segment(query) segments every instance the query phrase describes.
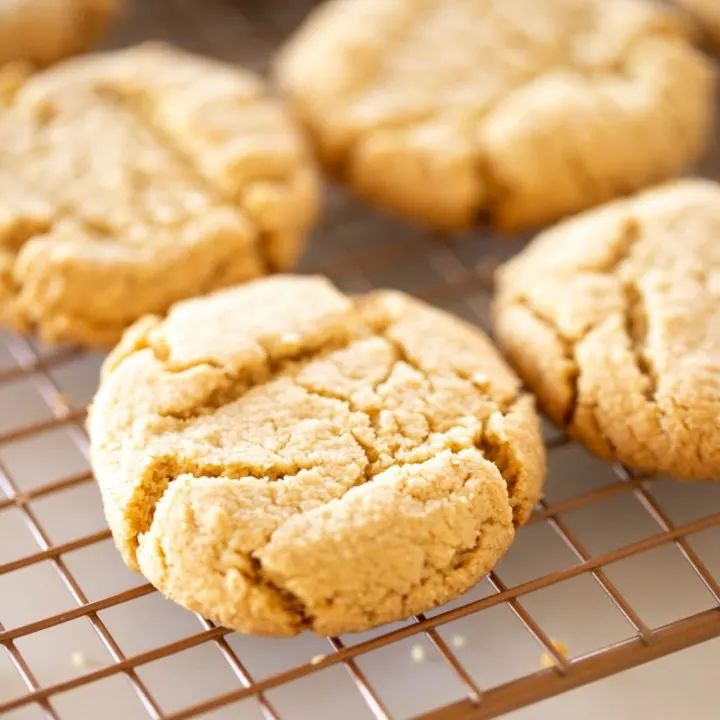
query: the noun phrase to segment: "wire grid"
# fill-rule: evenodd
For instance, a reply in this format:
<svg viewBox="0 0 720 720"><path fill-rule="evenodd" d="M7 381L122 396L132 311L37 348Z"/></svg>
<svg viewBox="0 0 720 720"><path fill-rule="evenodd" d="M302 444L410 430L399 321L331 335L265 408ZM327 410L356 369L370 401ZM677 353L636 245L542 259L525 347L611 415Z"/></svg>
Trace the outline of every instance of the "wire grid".
<svg viewBox="0 0 720 720"><path fill-rule="evenodd" d="M434 612L357 639L328 638L326 652L256 680L233 644L234 633L197 616L195 630L182 638L127 654L101 614L155 593L151 586L139 580L131 587L90 597L66 560L74 553L107 543L111 535L106 527L58 542L35 508L37 503L94 483L90 471L67 472L60 458L50 480L24 487L2 449L63 429L83 454L88 448L83 425L87 407L64 392L63 371L88 357L76 349L46 349L27 337L5 336L0 355L0 393L19 383L29 384L45 405L41 417L25 423L22 414L0 404L0 522L6 512L20 513L37 549L0 564L0 581L12 579L18 571L49 563L72 597L72 606L8 628L0 624L0 642L23 683L23 690L7 701L0 691L0 716L33 706L46 718L70 717L58 710L58 698L69 692L112 677L125 676L150 719L175 720L203 715L251 697L265 718L293 717L279 710L269 696L277 689L335 666L344 668L372 718L397 717L361 665L364 657L407 639L425 638L462 689L454 700L434 710L425 708L414 715L438 720L493 717L720 635L720 583L690 540L720 525L720 507L712 504L686 521L676 522L655 491L657 478L634 474L620 466L602 468L607 478L599 485L553 502L542 500L528 526L548 526L574 556L571 563L519 582L503 579L505 565L488 576L484 595L466 598ZM487 329L491 268L500 260L517 251L520 239L501 242L477 232L449 238L425 233L374 213L337 189L329 189L324 223L315 234L300 270L328 274L342 288L355 293L390 284L460 314ZM117 46L157 36L221 58L264 69L271 52L313 3L237 2L178 0L145 0L137 3L112 43ZM570 658L558 649L548 630L528 605L531 594L580 577L590 577L631 628L623 639ZM462 618L477 618L501 606L509 609L541 652L547 653L550 667L527 672L488 687L466 664L444 629ZM609 566L624 560L644 557L664 546L676 546L691 573L704 587L705 603L666 624L650 624L610 577ZM235 687L198 702L168 711L142 676L144 668L157 660L213 644L232 673ZM25 640L81 619L87 621L112 661L60 681L41 682L20 647ZM591 551L568 519L574 512L597 509L601 503L623 497L633 497L653 524L646 535L599 553ZM547 429L550 464L573 444L560 434ZM319 698L313 717L328 717ZM687 590L683 585L674 589L680 599ZM87 717L95 717L101 708L94 707Z"/></svg>

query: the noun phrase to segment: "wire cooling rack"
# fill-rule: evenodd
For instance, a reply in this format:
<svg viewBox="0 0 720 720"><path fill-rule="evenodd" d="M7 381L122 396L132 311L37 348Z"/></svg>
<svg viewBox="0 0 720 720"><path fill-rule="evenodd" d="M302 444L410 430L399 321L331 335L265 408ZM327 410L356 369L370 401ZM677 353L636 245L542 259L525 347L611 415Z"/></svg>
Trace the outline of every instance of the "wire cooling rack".
<svg viewBox="0 0 720 720"><path fill-rule="evenodd" d="M446 720L495 717L720 635L720 484L681 485L669 479L642 476L600 462L548 427L549 469L546 497L499 568L463 598L438 610L358 636L325 639L309 636L280 641L240 636L167 602L144 580L125 569L113 547L86 457L85 413L97 381L100 355L39 346L32 338L0 334L0 645L0 717L15 720L39 718L87 719L278 718L298 720L419 717ZM324 223L316 232L301 269L330 275L341 288L356 292L392 285L487 327L492 266L517 251L523 238L498 240L478 232L442 239L374 213L337 189L329 189ZM274 48L304 15L311 2L227 2L213 0L138 0L111 43L117 46L155 37L171 40L190 49L263 70ZM719 659L717 640L705 674L700 664L670 683L684 682L689 695L716 692L710 669ZM716 716L711 706L701 704L681 715L699 720ZM574 705L567 717L595 717L589 706ZM704 169L720 166L711 156Z"/></svg>

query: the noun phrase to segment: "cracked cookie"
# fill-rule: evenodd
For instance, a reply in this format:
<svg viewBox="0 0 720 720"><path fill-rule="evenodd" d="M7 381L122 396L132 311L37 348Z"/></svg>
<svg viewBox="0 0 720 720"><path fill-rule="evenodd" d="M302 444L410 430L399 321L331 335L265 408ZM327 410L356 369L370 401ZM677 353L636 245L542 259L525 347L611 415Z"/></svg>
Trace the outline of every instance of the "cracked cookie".
<svg viewBox="0 0 720 720"><path fill-rule="evenodd" d="M37 67L47 66L64 58L83 52L104 35L110 22L118 14L122 4L121 0L14 0L3 3L0 9L0 66L16 61L23 61Z"/></svg>
<svg viewBox="0 0 720 720"><path fill-rule="evenodd" d="M677 174L704 149L711 129L715 80L711 63L692 47L681 15L643 0L376 0L332 0L317 9L280 55L275 74L299 118L308 128L328 168L365 197L393 211L440 228L466 227L485 214L500 228L512 229L544 223Z"/></svg>
<svg viewBox="0 0 720 720"><path fill-rule="evenodd" d="M714 44L715 48L720 49L720 3L716 0L675 0L676 3L680 5L697 18L703 30Z"/></svg>
<svg viewBox="0 0 720 720"><path fill-rule="evenodd" d="M669 474L681 479L720 478L720 232L720 185L709 181L684 179L587 212L542 233L528 248L498 271L495 310L495 333L507 356L553 420L598 455L648 472Z"/></svg>
<svg viewBox="0 0 720 720"><path fill-rule="evenodd" d="M290 267L303 246L305 235L317 212L319 194L315 172L302 138L280 104L267 96L262 82L249 72L165 46L154 44L73 59L33 76L10 93L0 117L0 320L20 330L36 329L46 341L77 342L97 347L116 343L125 328L143 314L163 312L175 301Z"/></svg>
<svg viewBox="0 0 720 720"><path fill-rule="evenodd" d="M92 462L117 547L130 567L140 570L158 589L187 608L242 632L288 636L306 629L325 634L359 631L430 609L461 594L487 573L506 551L540 495L545 459L533 398L520 392L518 380L480 330L397 292L379 292L356 298L345 297L323 278L278 275L175 305L166 318L146 317L133 326L107 360L89 418Z"/></svg>

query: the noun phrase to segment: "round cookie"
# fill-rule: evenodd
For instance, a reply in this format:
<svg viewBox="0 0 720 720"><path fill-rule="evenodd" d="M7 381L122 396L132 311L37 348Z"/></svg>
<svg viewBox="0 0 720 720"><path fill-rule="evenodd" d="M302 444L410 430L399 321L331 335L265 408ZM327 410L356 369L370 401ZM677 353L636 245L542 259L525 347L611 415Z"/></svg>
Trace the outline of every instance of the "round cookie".
<svg viewBox="0 0 720 720"><path fill-rule="evenodd" d="M688 41L689 32L679 15L646 0L394 0L330 0L316 10L280 55L275 74L300 119L306 124L327 166L367 198L398 213L440 228L466 227L485 214L501 229L514 229L544 223L674 175L695 159L705 146L712 126L715 80L711 64Z"/></svg>
<svg viewBox="0 0 720 720"><path fill-rule="evenodd" d="M720 49L720 3L716 0L674 0L680 5L697 18L703 30L714 44L715 48Z"/></svg>
<svg viewBox="0 0 720 720"><path fill-rule="evenodd" d="M292 266L319 207L317 178L302 138L280 104L268 96L260 79L237 68L160 45L143 45L128 50L73 59L33 76L12 92L0 119L0 319L21 330L36 329L45 340L104 346L116 342L126 327L145 313L165 312L172 302Z"/></svg>
<svg viewBox="0 0 720 720"><path fill-rule="evenodd" d="M720 185L709 181L685 179L585 213L542 233L527 249L500 269L495 307L495 332L505 353L552 418L598 455L648 472L669 474L682 479L720 478L720 232Z"/></svg>
<svg viewBox="0 0 720 720"><path fill-rule="evenodd" d="M118 13L122 4L121 0L13 0L3 3L4 7L0 11L0 66L16 61L23 61L35 66L46 66L87 49L105 33L110 22Z"/></svg>
<svg viewBox="0 0 720 720"><path fill-rule="evenodd" d="M324 635L358 631L432 608L461 594L488 572L502 556L539 497L544 473L544 451L533 401L481 331L397 292L380 292L357 298L345 297L323 278L278 275L175 305L166 318L148 317L135 324L108 358L89 419L92 461L114 538L127 563L175 601L226 626L257 634L291 635L308 628Z"/></svg>

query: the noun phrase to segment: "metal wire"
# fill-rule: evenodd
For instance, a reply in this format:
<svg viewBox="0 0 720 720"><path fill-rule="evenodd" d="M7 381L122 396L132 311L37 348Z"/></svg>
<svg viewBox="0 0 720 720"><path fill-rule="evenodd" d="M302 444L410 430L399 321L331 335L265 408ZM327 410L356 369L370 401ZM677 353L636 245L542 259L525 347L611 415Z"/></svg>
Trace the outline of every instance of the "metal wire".
<svg viewBox="0 0 720 720"><path fill-rule="evenodd" d="M155 592L148 583L90 601L64 560L68 553L104 542L111 536L107 528L61 543L53 543L30 503L93 482L90 472L71 473L23 492L7 467L0 461L0 511L19 510L40 550L0 565L0 577L48 561L70 592L76 607L10 628L0 625L0 642L27 689L23 695L0 703L0 715L35 703L48 718L60 718L53 701L58 695L113 676L125 675L147 714L153 720L179 720L193 717L254 696L265 719L280 720L281 714L265 693L333 666L343 666L375 719L388 720L393 715L358 663L359 658L404 639L425 635L464 689L465 699L422 716L430 720L464 720L493 717L680 649L720 635L720 584L687 541L688 536L720 525L720 513L715 513L675 526L652 493L653 477L634 475L623 467L607 468L618 477L614 482L555 504L541 503L528 524L546 523L573 553L577 563L518 584L506 584L498 570L488 577L493 594L433 614L414 618L412 623L348 646L339 638L328 638L330 653L256 680L227 639L231 632L199 617L198 633L127 656L98 614ZM318 230L303 270L326 273L340 285L357 291L376 287L380 278L391 277L424 299L450 307L462 306L471 318L483 325L490 289L486 278L466 256L466 250L479 239L471 235L455 238L437 237L385 221L380 244L361 239L378 231L369 212L334 192L324 225ZM299 18L311 3L239 2L234 6L220 1L194 3L189 0L149 0L139 3L118 36L119 43L160 34L228 60L242 60L264 68L268 55L293 25L286 15ZM453 621L500 606L508 607L543 651L553 659L555 666L488 689L480 686L438 630ZM583 575L591 576L634 630L630 639L600 648L589 655L569 658L558 649L541 622L528 609L520 598ZM651 628L604 571L608 565L673 543L715 601L715 607L658 628ZM25 337L8 340L17 365L0 371L0 388L21 380L31 382L51 410L52 417L11 427L0 433L0 447L58 428L66 428L79 448L85 452L88 443L82 425L87 408L70 406L54 378L54 371L82 357L80 351L72 349L43 354ZM239 684L236 689L171 713L164 712L137 671L152 662L207 643L215 644ZM18 640L85 616L112 658L112 663L67 680L41 685L18 648ZM654 534L594 557L563 519L569 513L621 495L635 496L659 530ZM569 446L570 440L559 437L547 443L551 455ZM403 273L397 270L421 263L430 273ZM220 20L213 24L205 20L209 11Z"/></svg>

